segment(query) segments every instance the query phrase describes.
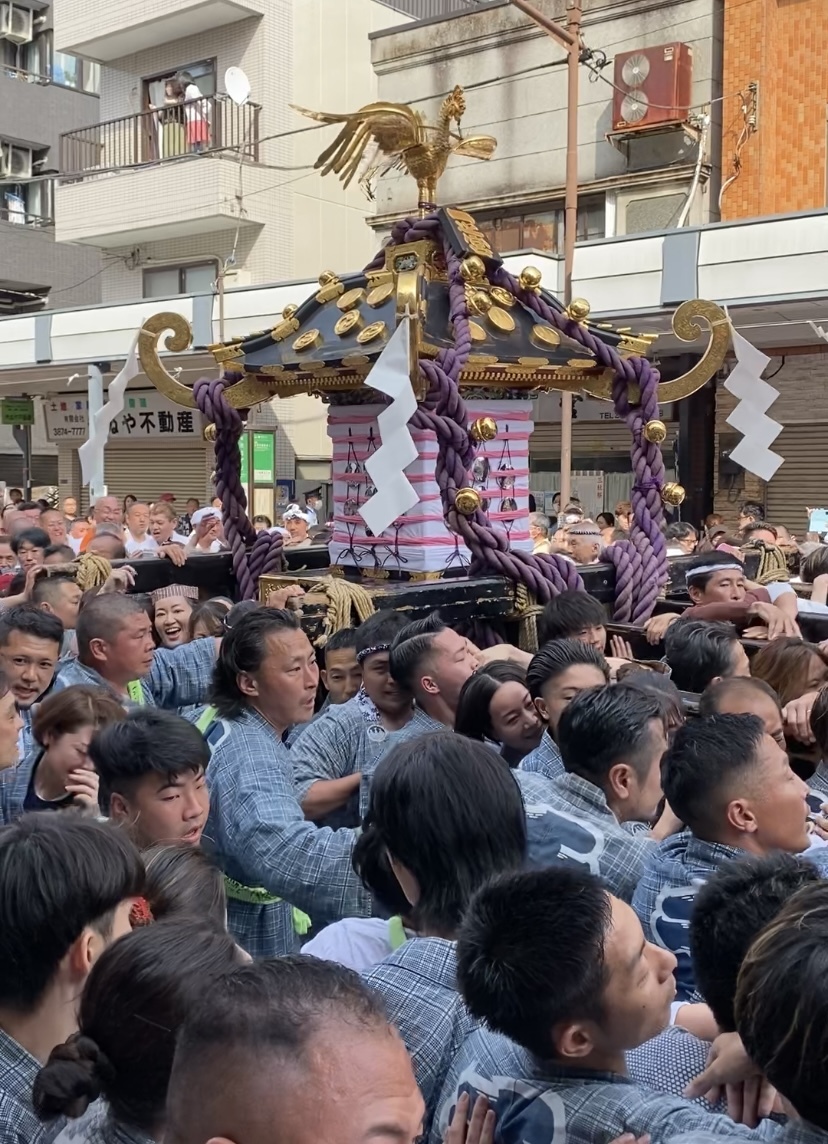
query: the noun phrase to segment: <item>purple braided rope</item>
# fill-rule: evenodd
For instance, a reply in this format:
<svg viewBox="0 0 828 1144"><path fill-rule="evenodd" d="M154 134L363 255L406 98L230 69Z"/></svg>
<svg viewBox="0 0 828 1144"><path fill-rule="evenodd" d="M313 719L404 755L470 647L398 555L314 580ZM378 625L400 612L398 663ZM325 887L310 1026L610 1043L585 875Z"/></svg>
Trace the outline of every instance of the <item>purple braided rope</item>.
<svg viewBox="0 0 828 1144"><path fill-rule="evenodd" d="M464 282L460 270L461 261L446 241L442 241L449 282L450 319L455 333L455 346L444 350L433 360L421 360L420 369L429 386L426 397L410 421L414 428L431 430L437 435L438 449L435 476L440 491L447 527L462 538L472 556L471 574L496 573L522 584L543 604L565 588L584 589L574 564L557 556L536 556L511 550L506 533L494 528L482 509L467 518L454 508L457 490L470 484L469 469L475 454L475 445L468 432L468 414L458 386L458 380L472 346ZM433 215L423 219L405 219L392 229L391 242L397 244L430 238L441 239L439 220ZM382 251L368 268L376 268L384 263Z"/></svg>
<svg viewBox="0 0 828 1144"><path fill-rule="evenodd" d="M667 574L666 543L662 532L664 517L660 493L664 483L663 458L657 445L646 441L642 433L646 422L658 417L658 395L659 374L644 357L624 358L585 327L553 308L537 293L523 289L518 280L501 267L492 277L493 282L509 290L524 304L559 330L593 351L598 361L615 372L612 390L615 410L625 421L632 435L631 457L634 476L632 496L633 518L630 540L615 543L603 556L616 566L617 583L614 619L640 623L650 615ZM629 384L638 382L640 390L640 405L631 408L628 395Z"/></svg>
<svg viewBox="0 0 828 1144"><path fill-rule="evenodd" d="M241 479L241 456L239 444L243 427L240 412L228 404L223 390L242 378L237 372L228 371L222 378L203 378L196 381L193 388L195 400L203 416L216 426L215 453L217 494L221 500L225 535L231 550L235 577L241 599L255 599L260 575L282 569L283 540L280 534L256 533L246 513L247 501Z"/></svg>

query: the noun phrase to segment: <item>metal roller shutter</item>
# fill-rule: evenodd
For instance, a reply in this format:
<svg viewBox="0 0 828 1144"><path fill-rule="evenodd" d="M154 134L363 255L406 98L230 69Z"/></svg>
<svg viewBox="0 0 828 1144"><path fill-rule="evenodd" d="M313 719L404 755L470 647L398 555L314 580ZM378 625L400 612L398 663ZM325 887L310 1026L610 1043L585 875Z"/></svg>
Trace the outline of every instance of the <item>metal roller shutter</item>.
<svg viewBox="0 0 828 1144"><path fill-rule="evenodd" d="M105 479L109 494L122 499L128 494L149 502L156 500L163 492L173 492L177 499L176 504L183 512L186 499L195 496L203 505L212 494L209 485L209 469L206 457L207 447L204 443L180 445L173 447L145 446L134 444L120 446L110 443L105 449Z"/></svg>
<svg viewBox="0 0 828 1144"><path fill-rule="evenodd" d="M770 448L784 457L784 462L767 486L766 497L766 515L771 524L781 524L801 537L807 529L806 507L824 507L828 501L828 461L826 457L826 441L828 437L828 423L788 425Z"/></svg>
<svg viewBox="0 0 828 1144"><path fill-rule="evenodd" d="M618 453L629 454L631 442L630 433L625 422L613 421L573 422L573 460L601 457ZM555 422L536 423L529 444L530 458L560 458L560 424ZM665 451L672 451L678 434L678 424L670 421L667 425L667 437L661 448Z"/></svg>

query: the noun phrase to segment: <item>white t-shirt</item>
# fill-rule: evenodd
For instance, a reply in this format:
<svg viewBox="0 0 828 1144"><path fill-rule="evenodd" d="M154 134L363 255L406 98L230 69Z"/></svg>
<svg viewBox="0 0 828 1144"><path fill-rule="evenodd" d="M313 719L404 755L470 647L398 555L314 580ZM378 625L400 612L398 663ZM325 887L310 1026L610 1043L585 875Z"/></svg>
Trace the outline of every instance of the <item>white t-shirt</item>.
<svg viewBox="0 0 828 1144"><path fill-rule="evenodd" d="M797 597L797 611L802 614L823 615L828 615L828 605L819 603L806 598ZM770 596L772 603L776 603L778 598L794 591L789 583L781 582L779 583L772 583L765 586Z"/></svg>
<svg viewBox="0 0 828 1144"><path fill-rule="evenodd" d="M329 925L310 941L303 946L301 952L323 960L333 961L359 972L367 971L383 960L399 946L399 937L395 943L393 935L395 931L399 934L400 924L399 919L386 920L375 918L347 918ZM408 931L403 931L407 940L414 935Z"/></svg>
<svg viewBox="0 0 828 1144"><path fill-rule="evenodd" d="M76 555L79 554L82 538L69 535L66 543L72 548Z"/></svg>
<svg viewBox="0 0 828 1144"><path fill-rule="evenodd" d="M131 556L139 552L156 550L158 546L153 537L148 534L140 540L136 540L128 530L125 531L125 548L127 556Z"/></svg>

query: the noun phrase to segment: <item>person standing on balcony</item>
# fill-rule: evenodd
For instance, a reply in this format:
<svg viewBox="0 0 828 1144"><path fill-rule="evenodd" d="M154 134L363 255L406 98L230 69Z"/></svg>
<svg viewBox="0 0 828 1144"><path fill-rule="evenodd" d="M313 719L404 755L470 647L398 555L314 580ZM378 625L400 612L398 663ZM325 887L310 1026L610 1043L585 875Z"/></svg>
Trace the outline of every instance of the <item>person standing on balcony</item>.
<svg viewBox="0 0 828 1144"><path fill-rule="evenodd" d="M210 142L210 99L204 96L196 84L191 80L187 85L184 92L184 110L186 118L186 138L188 151L198 153L208 149Z"/></svg>
<svg viewBox="0 0 828 1144"><path fill-rule="evenodd" d="M183 106L184 88L177 78L172 77L165 82L163 107L158 108L150 103L150 109L157 112L161 124L160 141L160 158L165 159L186 153L185 110Z"/></svg>

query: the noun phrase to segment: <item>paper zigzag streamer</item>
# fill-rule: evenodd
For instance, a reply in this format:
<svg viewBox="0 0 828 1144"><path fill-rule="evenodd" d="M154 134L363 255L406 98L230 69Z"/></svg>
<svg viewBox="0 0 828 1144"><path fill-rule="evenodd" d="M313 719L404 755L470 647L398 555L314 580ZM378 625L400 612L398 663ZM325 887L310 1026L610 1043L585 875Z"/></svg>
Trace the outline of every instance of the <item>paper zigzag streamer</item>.
<svg viewBox="0 0 828 1144"><path fill-rule="evenodd" d="M417 410L417 404L410 378L410 342L409 329L410 317L405 315L371 372L370 387L392 398L391 404L379 414L378 421L382 444L364 465L376 488L376 493L357 510L373 534L378 537L399 517L418 503L420 497L403 471L419 457L417 447L408 428L408 422Z"/></svg>
<svg viewBox="0 0 828 1144"><path fill-rule="evenodd" d="M726 420L728 424L743 434L743 438L731 453L731 458L746 470L766 481L771 479L785 459L769 448L782 431L782 425L766 415L780 393L760 377L771 360L732 328L732 340L737 363L724 384L726 389L739 399L739 403Z"/></svg>

